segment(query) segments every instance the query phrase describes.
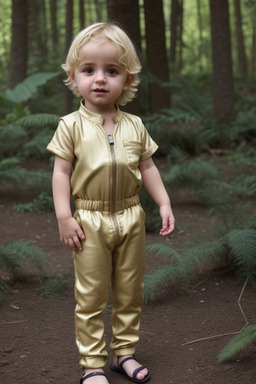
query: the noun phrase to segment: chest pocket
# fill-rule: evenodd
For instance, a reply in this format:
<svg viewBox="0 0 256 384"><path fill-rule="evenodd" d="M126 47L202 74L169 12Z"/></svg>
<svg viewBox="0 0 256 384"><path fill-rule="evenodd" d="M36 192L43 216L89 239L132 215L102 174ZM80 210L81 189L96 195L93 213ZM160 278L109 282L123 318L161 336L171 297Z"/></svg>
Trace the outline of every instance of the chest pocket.
<svg viewBox="0 0 256 384"><path fill-rule="evenodd" d="M137 169L139 165L142 147L141 142L137 141L123 140L123 144L126 154L129 167L133 169Z"/></svg>

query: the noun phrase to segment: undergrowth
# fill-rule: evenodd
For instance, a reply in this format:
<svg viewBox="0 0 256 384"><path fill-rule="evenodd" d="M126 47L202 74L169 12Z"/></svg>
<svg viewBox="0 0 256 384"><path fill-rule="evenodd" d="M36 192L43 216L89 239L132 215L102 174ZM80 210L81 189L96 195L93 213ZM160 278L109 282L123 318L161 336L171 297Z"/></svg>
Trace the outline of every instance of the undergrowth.
<svg viewBox="0 0 256 384"><path fill-rule="evenodd" d="M40 290L41 290L42 296L46 298L57 299L63 297L63 295L65 291L70 284L72 284L74 279L72 275L70 274L68 274L58 273L54 275L49 277L47 281L43 284Z"/></svg>

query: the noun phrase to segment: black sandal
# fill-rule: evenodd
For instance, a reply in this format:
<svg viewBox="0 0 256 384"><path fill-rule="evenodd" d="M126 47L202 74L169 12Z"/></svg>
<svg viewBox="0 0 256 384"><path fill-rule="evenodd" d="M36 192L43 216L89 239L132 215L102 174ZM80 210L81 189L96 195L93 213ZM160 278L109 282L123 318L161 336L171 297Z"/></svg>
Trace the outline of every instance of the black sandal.
<svg viewBox="0 0 256 384"><path fill-rule="evenodd" d="M132 377L127 374L123 367L123 364L129 360L136 360L134 356L130 356L126 358L120 363L119 364L119 360L121 356L120 355L117 359L118 367L116 367L113 363L110 365L110 369L115 372L118 373L123 374L126 378L132 382L137 383L145 383L149 381L150 380L150 376L149 373L141 380L137 379L136 377L139 372L145 368L146 367L142 366L134 370Z"/></svg>
<svg viewBox="0 0 256 384"><path fill-rule="evenodd" d="M106 378L106 374L103 372L99 371L96 371L92 372L86 375L87 376L82 376L80 380L80 384L83 384L84 381L89 378L95 376L105 376Z"/></svg>

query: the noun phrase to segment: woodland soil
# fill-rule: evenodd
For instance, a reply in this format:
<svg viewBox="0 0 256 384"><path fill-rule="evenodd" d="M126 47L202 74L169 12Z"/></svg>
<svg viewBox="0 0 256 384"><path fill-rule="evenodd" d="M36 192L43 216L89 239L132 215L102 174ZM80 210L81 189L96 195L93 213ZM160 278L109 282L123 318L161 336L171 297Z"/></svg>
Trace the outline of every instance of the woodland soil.
<svg viewBox="0 0 256 384"><path fill-rule="evenodd" d="M46 275L58 273L73 274L73 263L70 251L60 244L57 225L54 213L37 214L13 212L12 208L13 204L31 201L31 196L28 192L11 189L0 194L0 217L1 221L0 244L19 239L28 240L41 247L51 256L43 274L36 271L29 267L25 268L21 279L12 285L0 305L0 383L39 384L53 383L58 384L62 383L72 384L79 383L81 369L78 364L79 358L75 342L73 313L75 305L72 283L60 299L48 299L43 297L40 288ZM225 334L241 330L244 325L244 319L237 303L243 284L232 271L215 270L211 268L200 272L192 288L188 293L171 283L158 291L155 300L144 306L141 327L141 339L136 352L136 358L151 371L151 384L256 384L256 347L247 348L234 359L224 364L217 364L217 356L232 336ZM201 205L190 197L183 197L173 206L178 228L169 242L175 249L211 228L212 223ZM256 324L256 292L247 287L242 298L242 306L248 320L252 324ZM126 379L112 372L108 367L112 357L110 354L106 370L110 384L128 383ZM160 259L151 254L147 254L147 273L160 264L168 263L168 260ZM106 340L109 345L111 334L111 314L107 311L104 315L106 327ZM156 233L147 233L147 243L166 241ZM48 165L37 163L32 168L48 169ZM185 344L195 340L194 344Z"/></svg>

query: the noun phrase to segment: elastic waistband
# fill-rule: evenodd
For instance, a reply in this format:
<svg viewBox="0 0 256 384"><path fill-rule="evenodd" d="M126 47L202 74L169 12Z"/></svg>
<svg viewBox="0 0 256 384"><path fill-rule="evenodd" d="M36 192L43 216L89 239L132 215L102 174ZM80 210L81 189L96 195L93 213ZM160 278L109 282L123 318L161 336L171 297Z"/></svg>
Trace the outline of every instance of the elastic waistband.
<svg viewBox="0 0 256 384"><path fill-rule="evenodd" d="M100 201L81 199L76 199L75 201L75 205L76 209L80 209L94 211L111 212L115 212L129 208L130 208L139 204L140 203L139 196L137 195L130 198L128 198L118 201L113 204L111 202L105 201Z"/></svg>

